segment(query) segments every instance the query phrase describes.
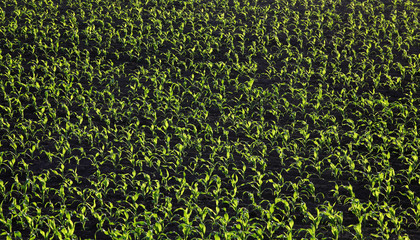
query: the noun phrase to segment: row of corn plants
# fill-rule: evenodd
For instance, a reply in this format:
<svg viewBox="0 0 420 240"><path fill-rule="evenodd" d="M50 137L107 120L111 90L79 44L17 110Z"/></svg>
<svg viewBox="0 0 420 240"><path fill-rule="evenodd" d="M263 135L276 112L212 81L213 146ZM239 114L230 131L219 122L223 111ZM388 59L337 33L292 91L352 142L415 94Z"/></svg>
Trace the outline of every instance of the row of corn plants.
<svg viewBox="0 0 420 240"><path fill-rule="evenodd" d="M243 1L103 0L40 0L5 0L0 3L0 233L1 239L375 239L416 239L420 237L420 172L418 124L420 60L419 4L415 1L345 0L247 0Z"/></svg>

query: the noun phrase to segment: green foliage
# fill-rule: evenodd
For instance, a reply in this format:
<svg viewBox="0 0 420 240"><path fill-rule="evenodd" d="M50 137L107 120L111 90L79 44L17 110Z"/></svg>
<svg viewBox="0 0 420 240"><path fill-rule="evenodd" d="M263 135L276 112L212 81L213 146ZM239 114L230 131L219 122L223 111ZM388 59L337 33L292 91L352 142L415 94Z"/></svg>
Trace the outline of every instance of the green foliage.
<svg viewBox="0 0 420 240"><path fill-rule="evenodd" d="M354 1L259 0L229 1L117 0L21 1L7 0L0 3L0 237L4 239L321 239L417 239L420 226L420 173L418 125L420 47L418 11L420 6L414 1Z"/></svg>

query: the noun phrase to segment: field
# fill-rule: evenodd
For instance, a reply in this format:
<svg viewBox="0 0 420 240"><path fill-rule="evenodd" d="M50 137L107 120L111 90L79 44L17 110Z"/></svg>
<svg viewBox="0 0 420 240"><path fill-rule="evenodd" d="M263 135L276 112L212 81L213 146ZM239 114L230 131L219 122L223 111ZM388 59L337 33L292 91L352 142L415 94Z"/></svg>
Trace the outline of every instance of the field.
<svg viewBox="0 0 420 240"><path fill-rule="evenodd" d="M2 0L0 8L0 239L327 239L420 239L420 138L418 129L420 122L420 3L416 0L144 0Z"/></svg>

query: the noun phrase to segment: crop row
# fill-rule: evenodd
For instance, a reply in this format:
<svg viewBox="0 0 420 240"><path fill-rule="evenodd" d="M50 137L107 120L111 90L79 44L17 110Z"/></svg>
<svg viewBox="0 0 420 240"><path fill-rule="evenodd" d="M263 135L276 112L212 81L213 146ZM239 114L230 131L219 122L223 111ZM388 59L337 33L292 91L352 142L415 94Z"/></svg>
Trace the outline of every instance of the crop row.
<svg viewBox="0 0 420 240"><path fill-rule="evenodd" d="M420 173L418 125L420 47L418 13L419 5L413 1L331 1L173 1L169 0L129 1L90 0L86 1L6 1L0 4L0 225L0 236L9 239L236 239L291 238L354 239L379 238L417 239L420 226Z"/></svg>

